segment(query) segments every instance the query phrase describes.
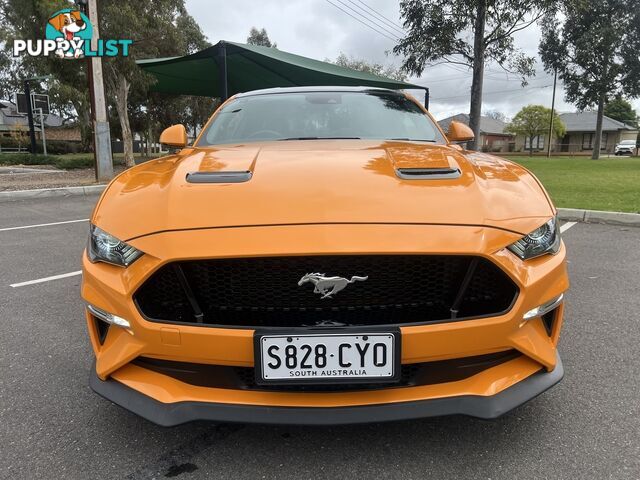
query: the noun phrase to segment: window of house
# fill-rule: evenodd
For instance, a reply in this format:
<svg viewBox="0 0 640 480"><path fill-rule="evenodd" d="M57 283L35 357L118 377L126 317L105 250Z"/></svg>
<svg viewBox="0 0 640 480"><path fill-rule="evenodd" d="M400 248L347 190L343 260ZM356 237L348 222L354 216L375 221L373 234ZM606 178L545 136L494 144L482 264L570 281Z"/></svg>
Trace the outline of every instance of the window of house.
<svg viewBox="0 0 640 480"><path fill-rule="evenodd" d="M531 149L531 145L533 145L533 150L539 149L543 149L544 147L544 142L545 136L543 135L538 135L540 136L536 136L531 139L530 137L526 137L525 140L525 149Z"/></svg>
<svg viewBox="0 0 640 480"><path fill-rule="evenodd" d="M595 138L595 133L584 133L583 135L582 150L591 150L594 148ZM600 149L603 150L605 149L608 142L608 133L603 131L602 135Z"/></svg>

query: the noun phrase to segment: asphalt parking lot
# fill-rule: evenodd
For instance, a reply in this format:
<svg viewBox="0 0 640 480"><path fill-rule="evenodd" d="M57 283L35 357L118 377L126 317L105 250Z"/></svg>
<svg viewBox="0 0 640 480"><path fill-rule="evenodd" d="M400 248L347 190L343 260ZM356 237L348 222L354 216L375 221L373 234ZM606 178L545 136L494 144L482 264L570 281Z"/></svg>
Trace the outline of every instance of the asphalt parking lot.
<svg viewBox="0 0 640 480"><path fill-rule="evenodd" d="M194 423L170 429L160 428L96 396L86 384L92 356L86 335L79 289L80 253L87 239L88 219L96 197L72 197L0 204L0 479L56 478L298 478L416 478L640 479L640 267L640 228L599 225L575 224L563 234L569 253L572 287L567 297L566 319L560 346L566 372L564 380L552 390L492 423L460 416L385 424L319 428ZM38 279L69 275L35 283ZM71 221L54 225L30 226Z"/></svg>

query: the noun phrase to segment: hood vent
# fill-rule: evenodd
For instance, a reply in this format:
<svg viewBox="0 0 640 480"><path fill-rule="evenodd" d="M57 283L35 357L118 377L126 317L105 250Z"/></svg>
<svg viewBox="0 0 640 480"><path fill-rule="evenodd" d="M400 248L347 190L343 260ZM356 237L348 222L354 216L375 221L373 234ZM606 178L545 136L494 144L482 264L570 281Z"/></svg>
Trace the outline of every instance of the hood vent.
<svg viewBox="0 0 640 480"><path fill-rule="evenodd" d="M460 177L462 172L457 168L398 168L396 171L397 176L402 179L409 180L426 180L449 179L455 179Z"/></svg>
<svg viewBox="0 0 640 480"><path fill-rule="evenodd" d="M241 183L249 181L252 177L252 171L214 171L212 172L192 172L187 174L186 179L188 183L204 183L208 184L217 183Z"/></svg>

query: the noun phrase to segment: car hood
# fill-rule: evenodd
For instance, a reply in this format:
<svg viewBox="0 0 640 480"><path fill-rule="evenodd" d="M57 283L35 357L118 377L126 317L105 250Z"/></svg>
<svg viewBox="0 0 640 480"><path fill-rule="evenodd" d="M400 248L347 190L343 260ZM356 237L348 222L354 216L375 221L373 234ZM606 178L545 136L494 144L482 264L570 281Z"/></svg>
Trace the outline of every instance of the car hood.
<svg viewBox="0 0 640 480"><path fill-rule="evenodd" d="M94 213L92 222L124 241L161 231L240 226L334 223L383 223L484 225L527 234L555 213L546 194L535 178L523 167L503 159L480 153L463 151L457 147L416 142L384 142L335 140L271 142L201 148L186 148L177 154L141 164L122 173L107 188ZM417 169L445 168L461 170L458 179L399 179L397 169ZM193 172L252 172L238 183L190 183L186 177Z"/></svg>

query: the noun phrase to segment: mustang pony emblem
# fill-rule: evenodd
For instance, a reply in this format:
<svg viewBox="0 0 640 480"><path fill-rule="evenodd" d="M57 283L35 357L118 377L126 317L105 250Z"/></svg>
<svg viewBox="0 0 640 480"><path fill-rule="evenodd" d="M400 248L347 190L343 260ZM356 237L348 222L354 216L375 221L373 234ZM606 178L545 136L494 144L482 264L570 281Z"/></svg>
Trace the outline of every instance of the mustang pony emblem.
<svg viewBox="0 0 640 480"><path fill-rule="evenodd" d="M368 279L368 276L363 277L359 276L352 276L350 280L346 278L337 276L330 277L326 277L325 274L317 273L307 273L299 280L298 285L300 286L307 282L311 282L315 285L314 289L314 293L318 293L322 295L322 298L330 298L335 294L344 289L347 285L355 282L356 281L364 281Z"/></svg>

